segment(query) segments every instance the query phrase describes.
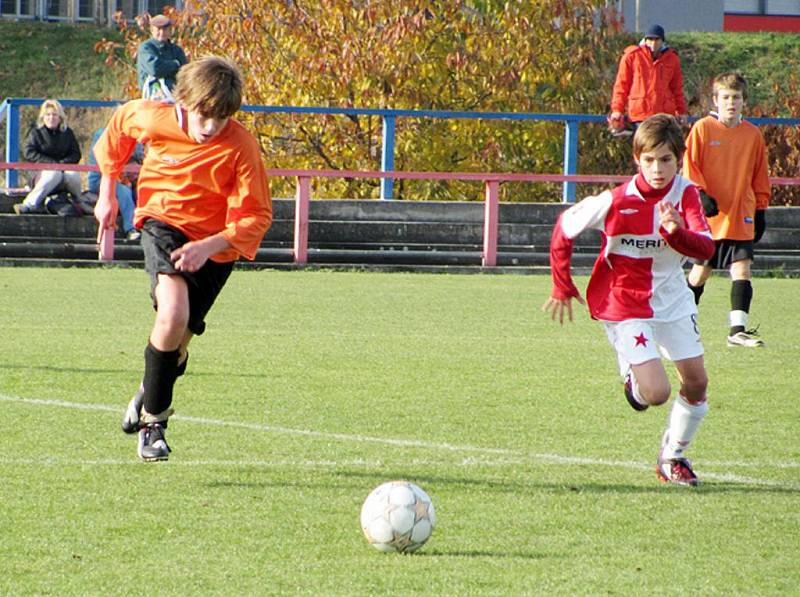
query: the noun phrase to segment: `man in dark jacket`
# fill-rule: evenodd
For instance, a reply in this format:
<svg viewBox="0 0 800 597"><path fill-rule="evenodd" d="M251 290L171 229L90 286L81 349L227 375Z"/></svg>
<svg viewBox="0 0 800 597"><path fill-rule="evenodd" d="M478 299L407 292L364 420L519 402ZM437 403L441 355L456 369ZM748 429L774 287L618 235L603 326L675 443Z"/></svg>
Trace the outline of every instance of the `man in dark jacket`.
<svg viewBox="0 0 800 597"><path fill-rule="evenodd" d="M137 67L138 83L144 98L172 100L171 94L179 68L188 62L184 51L170 40L173 31L172 22L166 15L158 15L150 19L151 38L140 45L137 54Z"/></svg>
<svg viewBox="0 0 800 597"><path fill-rule="evenodd" d="M67 126L64 108L57 100L47 99L41 106L36 127L31 130L26 140L24 152L26 162L56 164L77 164L81 158L81 151L73 131ZM14 211L18 214L39 213L43 212L46 197L61 187L70 193L77 202L82 196L82 186L80 173L76 171L42 170L37 173L34 186L23 202L14 206Z"/></svg>

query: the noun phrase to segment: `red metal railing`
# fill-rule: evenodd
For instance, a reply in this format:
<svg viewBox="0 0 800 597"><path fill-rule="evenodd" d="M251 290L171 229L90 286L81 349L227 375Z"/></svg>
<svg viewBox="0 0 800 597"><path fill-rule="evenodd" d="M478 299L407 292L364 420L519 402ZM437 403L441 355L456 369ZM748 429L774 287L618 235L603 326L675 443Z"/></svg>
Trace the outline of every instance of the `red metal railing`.
<svg viewBox="0 0 800 597"><path fill-rule="evenodd" d="M630 179L630 175L581 175L502 173L445 172L354 171L329 170L266 169L270 177L296 177L295 213L293 249L294 263L307 264L308 245L309 203L311 199L311 179L316 178L384 178L418 180L445 180L480 181L484 183L484 225L482 263L483 267L495 267L497 260L497 251L499 216L499 187L501 182L536 182L620 183ZM97 167L92 165L70 164L14 163L0 162L0 169L43 170L97 171ZM800 185L800 178L770 178L772 185ZM136 172L139 166L128 166L125 171Z"/></svg>

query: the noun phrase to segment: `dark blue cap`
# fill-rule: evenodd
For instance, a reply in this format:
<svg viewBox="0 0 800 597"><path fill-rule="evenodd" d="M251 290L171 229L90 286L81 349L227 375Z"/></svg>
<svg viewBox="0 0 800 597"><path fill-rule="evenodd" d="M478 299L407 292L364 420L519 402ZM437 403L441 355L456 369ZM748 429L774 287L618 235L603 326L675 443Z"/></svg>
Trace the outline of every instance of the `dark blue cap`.
<svg viewBox="0 0 800 597"><path fill-rule="evenodd" d="M663 27L659 25L652 25L646 32L644 38L660 38L661 40L665 40L665 32Z"/></svg>

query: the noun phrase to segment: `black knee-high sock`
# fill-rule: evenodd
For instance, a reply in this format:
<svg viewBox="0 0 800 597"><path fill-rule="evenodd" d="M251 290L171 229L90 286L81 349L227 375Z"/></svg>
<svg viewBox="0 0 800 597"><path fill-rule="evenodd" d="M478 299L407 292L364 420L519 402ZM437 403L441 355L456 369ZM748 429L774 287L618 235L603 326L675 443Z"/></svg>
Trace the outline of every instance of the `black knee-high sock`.
<svg viewBox="0 0 800 597"><path fill-rule="evenodd" d="M160 351L149 343L144 352L145 360L145 370L143 382L143 407L149 414L158 414L168 409L172 403L173 389L177 376L177 366L179 355L179 350L169 351Z"/></svg>
<svg viewBox="0 0 800 597"><path fill-rule="evenodd" d="M186 351L184 361L177 365L176 376L179 377L185 374L187 368L189 355L188 351Z"/></svg>
<svg viewBox="0 0 800 597"><path fill-rule="evenodd" d="M733 280L731 288L731 311L743 311L748 314L749 312L753 294L752 285L750 280ZM745 330L745 326L732 326L730 332L731 335Z"/></svg>
<svg viewBox="0 0 800 597"><path fill-rule="evenodd" d="M695 286L688 282L689 289L693 292L696 305L699 305L700 299L704 291L705 284L701 284L697 286Z"/></svg>

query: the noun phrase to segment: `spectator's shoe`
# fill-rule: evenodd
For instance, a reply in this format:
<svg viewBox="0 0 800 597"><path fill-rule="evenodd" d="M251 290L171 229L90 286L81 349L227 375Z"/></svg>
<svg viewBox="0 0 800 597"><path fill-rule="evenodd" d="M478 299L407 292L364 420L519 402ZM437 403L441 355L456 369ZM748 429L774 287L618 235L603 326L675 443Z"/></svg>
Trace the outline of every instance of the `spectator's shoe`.
<svg viewBox="0 0 800 597"><path fill-rule="evenodd" d="M82 213L82 215L93 215L95 205L89 201L83 196L82 196L75 200L74 204Z"/></svg>
<svg viewBox="0 0 800 597"><path fill-rule="evenodd" d="M141 237L141 232L138 230L134 228L127 232L127 233L126 237L128 241L139 241Z"/></svg>
<svg viewBox="0 0 800 597"><path fill-rule="evenodd" d="M161 423L153 423L142 427L139 431L139 435L138 454L141 459L148 462L155 461L163 461L167 460L171 451L165 440L164 429Z"/></svg>
<svg viewBox="0 0 800 597"><path fill-rule="evenodd" d="M633 393L633 385L634 381L632 373L629 372L625 377L624 388L624 394L630 406L635 410L640 412L646 410L649 405L643 404L636 400Z"/></svg>
<svg viewBox="0 0 800 597"><path fill-rule="evenodd" d="M739 332L727 337L727 345L730 347L736 346L751 347L751 348L764 347L765 343L759 336L756 329Z"/></svg>
<svg viewBox="0 0 800 597"><path fill-rule="evenodd" d="M136 393L130 401L123 416L121 425L123 432L130 434L137 433L140 429L140 419L143 403L143 395L144 391L143 386L140 386Z"/></svg>
<svg viewBox="0 0 800 597"><path fill-rule="evenodd" d="M657 460L656 472L658 477L661 481L678 485L689 486L698 486L699 482L693 470L692 470L690 461L684 458L664 458L663 453L668 440L668 432L665 432L662 441L662 447Z"/></svg>

